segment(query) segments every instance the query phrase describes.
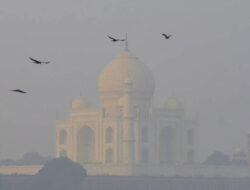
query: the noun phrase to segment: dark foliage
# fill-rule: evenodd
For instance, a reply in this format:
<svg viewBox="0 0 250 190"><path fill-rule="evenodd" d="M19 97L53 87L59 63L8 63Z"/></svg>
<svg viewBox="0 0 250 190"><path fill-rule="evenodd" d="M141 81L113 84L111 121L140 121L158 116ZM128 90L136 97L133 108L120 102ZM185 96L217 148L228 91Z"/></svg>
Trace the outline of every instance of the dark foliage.
<svg viewBox="0 0 250 190"><path fill-rule="evenodd" d="M231 164L230 159L230 157L222 152L216 151L212 153L203 164L210 165L218 165L216 166L225 165L229 165Z"/></svg>
<svg viewBox="0 0 250 190"><path fill-rule="evenodd" d="M241 166L248 166L248 164L247 160L232 160L232 165Z"/></svg>
<svg viewBox="0 0 250 190"><path fill-rule="evenodd" d="M65 158L57 158L59 159L54 159L47 162L46 163L36 176L34 187L34 189L39 190L45 190L43 189L50 190L76 190L81 187L83 181L86 175L86 172L80 164L74 162L69 159Z"/></svg>

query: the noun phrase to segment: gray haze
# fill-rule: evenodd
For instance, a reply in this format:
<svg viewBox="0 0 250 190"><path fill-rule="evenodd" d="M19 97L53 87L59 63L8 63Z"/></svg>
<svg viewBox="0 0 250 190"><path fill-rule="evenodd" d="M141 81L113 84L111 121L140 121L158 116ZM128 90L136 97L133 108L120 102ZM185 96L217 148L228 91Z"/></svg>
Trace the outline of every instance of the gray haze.
<svg viewBox="0 0 250 190"><path fill-rule="evenodd" d="M0 146L0 159L9 158L20 158L23 153L30 151L37 151L44 155L54 155L55 142L55 116L57 111L60 118L66 118L72 100L79 95L80 91L93 104L97 105L98 100L97 83L99 74L106 64L124 48L122 44L113 44L106 37L107 33L118 37L124 37L125 33L129 34L129 49L150 67L154 75L156 83L155 101L157 106L163 104L172 93L185 103L188 112L187 117L194 117L197 111L199 115L199 160L203 160L216 149L231 154L236 147L246 150L246 136L250 128L250 63L249 59L250 39L250 21L250 0L112 0L0 0ZM52 61L51 65L34 65L28 60L29 56L39 59ZM20 88L30 93L26 95L11 93L9 89ZM162 38L161 32L173 34L173 38L167 41Z"/></svg>

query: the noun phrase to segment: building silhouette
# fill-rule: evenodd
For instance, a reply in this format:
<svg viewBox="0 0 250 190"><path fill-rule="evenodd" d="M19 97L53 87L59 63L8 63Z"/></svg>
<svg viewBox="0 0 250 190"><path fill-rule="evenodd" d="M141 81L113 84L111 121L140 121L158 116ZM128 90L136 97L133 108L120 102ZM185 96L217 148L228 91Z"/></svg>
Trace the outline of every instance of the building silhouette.
<svg viewBox="0 0 250 190"><path fill-rule="evenodd" d="M124 51L116 57L104 68L99 77L98 87L100 102L99 107L92 107L84 97L78 97L72 103L69 120L56 120L56 157L65 156L84 165L88 172L92 174L102 174L133 175L139 170L154 166L191 164L195 163L195 159L197 142L197 132L198 124L197 120L189 120L185 119L185 112L183 104L172 95L162 107L155 107L153 102L155 86L154 78L148 67L129 51L127 46Z"/></svg>

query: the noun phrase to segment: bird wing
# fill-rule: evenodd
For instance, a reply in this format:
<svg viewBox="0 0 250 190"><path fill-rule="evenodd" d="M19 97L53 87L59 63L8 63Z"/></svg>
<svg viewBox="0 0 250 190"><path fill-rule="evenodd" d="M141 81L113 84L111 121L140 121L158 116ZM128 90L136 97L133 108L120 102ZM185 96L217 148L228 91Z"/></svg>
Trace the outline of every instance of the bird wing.
<svg viewBox="0 0 250 190"><path fill-rule="evenodd" d="M19 89L18 92L23 93L27 93L24 91Z"/></svg>
<svg viewBox="0 0 250 190"><path fill-rule="evenodd" d="M28 93L19 89L14 89L16 90L12 90L10 91L22 93Z"/></svg>
<svg viewBox="0 0 250 190"><path fill-rule="evenodd" d="M35 62L38 61L34 59L30 57L29 57L30 60Z"/></svg>
<svg viewBox="0 0 250 190"><path fill-rule="evenodd" d="M108 38L109 38L113 40L118 40L114 38L108 35L107 34Z"/></svg>
<svg viewBox="0 0 250 190"><path fill-rule="evenodd" d="M166 37L168 36L164 33L161 34L165 37Z"/></svg>
<svg viewBox="0 0 250 190"><path fill-rule="evenodd" d="M41 62L37 60L30 57L28 58L35 63L41 63Z"/></svg>

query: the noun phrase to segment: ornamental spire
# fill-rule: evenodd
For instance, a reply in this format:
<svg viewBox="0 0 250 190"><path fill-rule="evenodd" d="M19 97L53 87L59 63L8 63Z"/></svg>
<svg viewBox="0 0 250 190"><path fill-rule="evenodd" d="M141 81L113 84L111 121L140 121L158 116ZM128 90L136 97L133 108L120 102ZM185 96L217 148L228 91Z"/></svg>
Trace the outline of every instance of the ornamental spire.
<svg viewBox="0 0 250 190"><path fill-rule="evenodd" d="M128 37L126 32L125 45L125 50L128 51Z"/></svg>

